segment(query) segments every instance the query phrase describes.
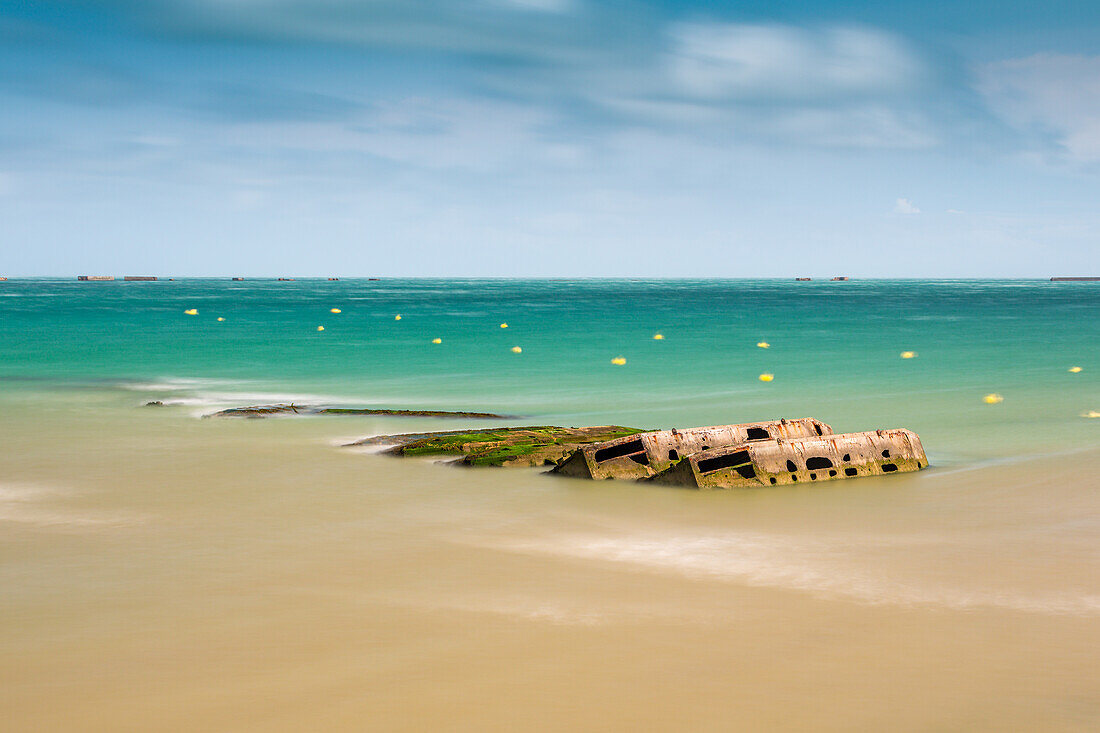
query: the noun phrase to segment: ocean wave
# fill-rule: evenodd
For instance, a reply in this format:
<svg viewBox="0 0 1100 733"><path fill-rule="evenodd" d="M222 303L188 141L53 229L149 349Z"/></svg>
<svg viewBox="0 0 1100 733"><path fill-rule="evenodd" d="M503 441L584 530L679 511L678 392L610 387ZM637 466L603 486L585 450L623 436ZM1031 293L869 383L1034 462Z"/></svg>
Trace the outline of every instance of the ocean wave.
<svg viewBox="0 0 1100 733"><path fill-rule="evenodd" d="M119 387L125 390L145 393L166 405L188 406L198 408L194 413L197 418L216 409L262 404L315 404L336 405L359 404L370 401L361 396L355 397L299 392L265 391L262 384L254 381L191 377L164 377L148 380L137 380L120 383Z"/></svg>
<svg viewBox="0 0 1100 733"><path fill-rule="evenodd" d="M499 550L527 554L550 555L703 579L726 581L752 586L804 592L829 600L844 600L871 605L928 606L964 611L980 608L993 608L1032 613L1091 616L1100 614L1100 594L1091 593L985 588L961 588L929 581L920 583L861 568L859 558L850 551L857 546L878 558L878 550L897 545L943 544L942 538L926 537L838 538L831 541L749 532L701 536L614 536L573 534L541 539L486 544Z"/></svg>
<svg viewBox="0 0 1100 733"><path fill-rule="evenodd" d="M608 623L614 614L586 607L580 604L567 604L556 601L521 597L503 598L479 597L475 599L430 600L398 600L393 602L398 605L422 609L426 607L456 612L475 613L514 618L560 626L594 626Z"/></svg>
<svg viewBox="0 0 1100 733"><path fill-rule="evenodd" d="M75 496L76 492L51 487L23 484L2 484L0 488L0 523L11 523L61 529L85 529L129 526L143 523L148 518L144 515L133 512L76 511L64 505L65 501Z"/></svg>
<svg viewBox="0 0 1100 733"><path fill-rule="evenodd" d="M165 377L146 380L121 381L117 384L121 389L133 391L154 392L191 391L201 388L209 388L219 386L228 386L244 383L221 379L191 377Z"/></svg>

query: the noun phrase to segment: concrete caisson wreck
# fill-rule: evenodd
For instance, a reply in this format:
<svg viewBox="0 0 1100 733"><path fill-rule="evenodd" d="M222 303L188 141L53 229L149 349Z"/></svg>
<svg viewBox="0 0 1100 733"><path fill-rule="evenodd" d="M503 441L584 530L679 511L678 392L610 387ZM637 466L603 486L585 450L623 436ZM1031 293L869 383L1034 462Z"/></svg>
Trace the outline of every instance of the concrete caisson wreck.
<svg viewBox="0 0 1100 733"><path fill-rule="evenodd" d="M722 447L783 438L815 437L833 434L830 426L813 418L800 418L730 425L666 430L635 434L607 442L585 446L578 449L556 465L552 472L571 477L597 479L636 479L654 476L686 456Z"/></svg>
<svg viewBox="0 0 1100 733"><path fill-rule="evenodd" d="M918 436L907 429L891 429L866 432L790 438L743 443L697 452L686 457L649 480L659 483L701 489L744 488L916 471L928 467L928 461Z"/></svg>

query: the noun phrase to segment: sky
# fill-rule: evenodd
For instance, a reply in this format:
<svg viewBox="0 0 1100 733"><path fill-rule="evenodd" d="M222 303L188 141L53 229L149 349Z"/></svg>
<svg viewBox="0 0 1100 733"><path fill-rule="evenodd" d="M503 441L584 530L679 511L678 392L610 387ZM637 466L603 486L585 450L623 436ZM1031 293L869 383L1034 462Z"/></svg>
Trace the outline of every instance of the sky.
<svg viewBox="0 0 1100 733"><path fill-rule="evenodd" d="M687 277L1036 277L1100 273L1100 2L986 0L926 2L546 0L5 0L0 3L0 277L147 274L164 276Z"/></svg>

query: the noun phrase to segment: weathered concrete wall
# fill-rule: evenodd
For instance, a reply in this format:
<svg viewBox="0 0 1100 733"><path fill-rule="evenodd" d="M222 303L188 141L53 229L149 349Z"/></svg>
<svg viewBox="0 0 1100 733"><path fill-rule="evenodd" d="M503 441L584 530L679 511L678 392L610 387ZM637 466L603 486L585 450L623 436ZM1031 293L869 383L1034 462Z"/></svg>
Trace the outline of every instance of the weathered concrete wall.
<svg viewBox="0 0 1100 733"><path fill-rule="evenodd" d="M730 425L665 430L639 434L603 443L584 446L561 461L551 472L567 476L596 479L619 478L643 478L657 474L688 455L714 448L759 440L781 438L813 437L832 434L831 426L813 418L800 418Z"/></svg>
<svg viewBox="0 0 1100 733"><path fill-rule="evenodd" d="M885 430L742 443L695 453L650 479L660 483L703 489L753 487L818 481L921 470L929 465L918 435L906 429Z"/></svg>

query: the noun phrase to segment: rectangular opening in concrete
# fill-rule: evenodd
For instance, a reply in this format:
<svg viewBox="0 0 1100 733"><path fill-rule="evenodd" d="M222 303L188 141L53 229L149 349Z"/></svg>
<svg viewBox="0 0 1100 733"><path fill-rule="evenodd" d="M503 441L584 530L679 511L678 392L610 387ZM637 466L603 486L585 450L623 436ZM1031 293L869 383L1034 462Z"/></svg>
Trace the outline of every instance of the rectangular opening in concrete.
<svg viewBox="0 0 1100 733"><path fill-rule="evenodd" d="M640 452L644 452L645 448L642 440L638 439L614 446L597 450L594 455L594 460L598 463Z"/></svg>
<svg viewBox="0 0 1100 733"><path fill-rule="evenodd" d="M700 473L707 473L726 468L733 467L752 462L747 451L739 451L737 452L713 458L699 460L698 467Z"/></svg>

